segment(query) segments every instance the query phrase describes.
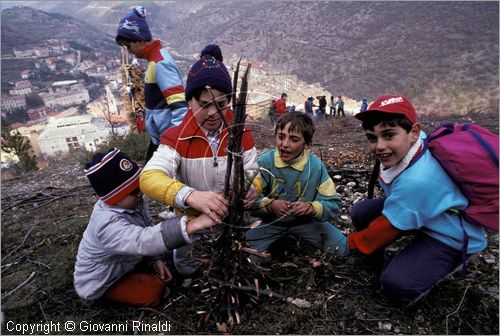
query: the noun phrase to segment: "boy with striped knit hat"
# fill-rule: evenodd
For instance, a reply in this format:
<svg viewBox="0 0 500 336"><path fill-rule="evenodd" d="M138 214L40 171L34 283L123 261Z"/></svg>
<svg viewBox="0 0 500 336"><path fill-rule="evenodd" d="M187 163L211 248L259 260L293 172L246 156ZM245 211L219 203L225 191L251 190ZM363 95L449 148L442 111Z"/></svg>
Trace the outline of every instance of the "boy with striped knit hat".
<svg viewBox="0 0 500 336"><path fill-rule="evenodd" d="M146 202L139 189L139 176L142 169L117 148L113 148L106 153L96 153L91 161L85 165L85 173L95 191L100 198L96 203L78 250L74 274L74 283L77 294L82 298L87 300L106 299L128 304L143 306L153 306L158 304L164 293L165 283L171 280L172 276L163 259L165 252L190 243L192 233L214 226L216 222L206 215L202 215L188 222L187 216L171 218L154 226Z"/></svg>

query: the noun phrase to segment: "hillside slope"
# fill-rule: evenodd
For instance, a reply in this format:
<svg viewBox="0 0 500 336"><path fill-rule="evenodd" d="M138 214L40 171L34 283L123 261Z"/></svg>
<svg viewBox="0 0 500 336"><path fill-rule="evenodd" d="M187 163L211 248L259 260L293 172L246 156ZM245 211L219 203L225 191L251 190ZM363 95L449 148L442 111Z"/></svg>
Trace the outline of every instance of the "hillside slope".
<svg viewBox="0 0 500 336"><path fill-rule="evenodd" d="M384 93L402 93L410 96L420 111L461 112L472 109L498 111L499 2L397 2L269 1L253 0L249 1L227 1L149 2L145 5L150 14L148 19L154 34L166 41L180 54L189 55L197 54L206 43L218 42L227 58L244 57L269 63L277 70L296 75L307 82L319 82L333 93L359 99L366 94L371 100ZM133 4L121 1L105 2L74 2L30 2L29 5L74 16L114 36L119 19L128 12Z"/></svg>

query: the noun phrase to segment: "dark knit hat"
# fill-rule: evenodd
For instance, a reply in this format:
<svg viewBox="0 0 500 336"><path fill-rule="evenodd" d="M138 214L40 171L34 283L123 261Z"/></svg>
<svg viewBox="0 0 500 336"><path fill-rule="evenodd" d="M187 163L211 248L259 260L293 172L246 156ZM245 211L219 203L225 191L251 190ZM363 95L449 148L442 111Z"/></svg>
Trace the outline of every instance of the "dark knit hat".
<svg viewBox="0 0 500 336"><path fill-rule="evenodd" d="M371 104L368 109L355 115L356 118L362 121L365 117L375 112L379 112L391 114L399 114L404 116L408 118L412 124L417 123L417 117L415 109L409 100L405 96L385 95L380 97Z"/></svg>
<svg viewBox="0 0 500 336"><path fill-rule="evenodd" d="M231 94L232 92L232 87L231 78L227 69L223 63L223 58L221 50L219 46L215 44L205 46L201 53L200 59L192 65L188 74L185 91L186 100L190 100L193 96L193 93L202 88L209 86L218 90L224 93ZM227 97L230 99L230 95Z"/></svg>
<svg viewBox="0 0 500 336"><path fill-rule="evenodd" d="M91 184L93 188L102 201L110 205L116 204L119 201L139 187L139 177L141 170L135 162L129 159L127 155L116 148L112 148L106 153L97 153L93 156L92 161L86 164L84 172Z"/></svg>
<svg viewBox="0 0 500 336"><path fill-rule="evenodd" d="M152 40L152 36L147 23L145 19L146 13L144 7L140 6L136 6L131 13L121 19L117 29L117 37L123 37L131 40L142 41L147 41Z"/></svg>

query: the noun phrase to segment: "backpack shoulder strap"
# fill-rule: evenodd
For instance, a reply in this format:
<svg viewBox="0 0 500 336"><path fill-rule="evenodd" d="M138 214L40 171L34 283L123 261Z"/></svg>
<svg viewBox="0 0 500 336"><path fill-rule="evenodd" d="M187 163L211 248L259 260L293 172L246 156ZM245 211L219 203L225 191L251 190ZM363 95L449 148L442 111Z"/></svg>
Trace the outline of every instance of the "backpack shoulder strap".
<svg viewBox="0 0 500 336"><path fill-rule="evenodd" d="M378 177L380 170L380 161L377 159L376 159L374 164L372 172L369 180L368 187L368 196L367 194L368 199L373 199L374 193L375 184L378 178Z"/></svg>

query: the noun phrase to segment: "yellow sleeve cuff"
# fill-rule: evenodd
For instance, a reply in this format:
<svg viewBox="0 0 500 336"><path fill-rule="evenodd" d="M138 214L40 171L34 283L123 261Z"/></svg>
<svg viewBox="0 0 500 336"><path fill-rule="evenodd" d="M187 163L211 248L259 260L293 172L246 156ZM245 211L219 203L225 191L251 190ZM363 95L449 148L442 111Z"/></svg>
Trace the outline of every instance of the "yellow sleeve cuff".
<svg viewBox="0 0 500 336"><path fill-rule="evenodd" d="M259 173L255 178L252 183L258 194L262 193L263 190L262 179Z"/></svg>
<svg viewBox="0 0 500 336"><path fill-rule="evenodd" d="M148 170L146 171L142 171L140 175L140 188L143 193L148 196L156 200L167 204L175 208L175 196L185 185L177 180L170 177L164 172L160 170Z"/></svg>
<svg viewBox="0 0 500 336"><path fill-rule="evenodd" d="M260 207L261 211L265 212L266 213L271 213L271 211L269 207L270 204L273 200L269 198L265 197L260 201Z"/></svg>
<svg viewBox="0 0 500 336"><path fill-rule="evenodd" d="M313 215L316 219L320 219L322 215L323 209L323 207L321 203L316 201L312 202L308 202L313 206Z"/></svg>

